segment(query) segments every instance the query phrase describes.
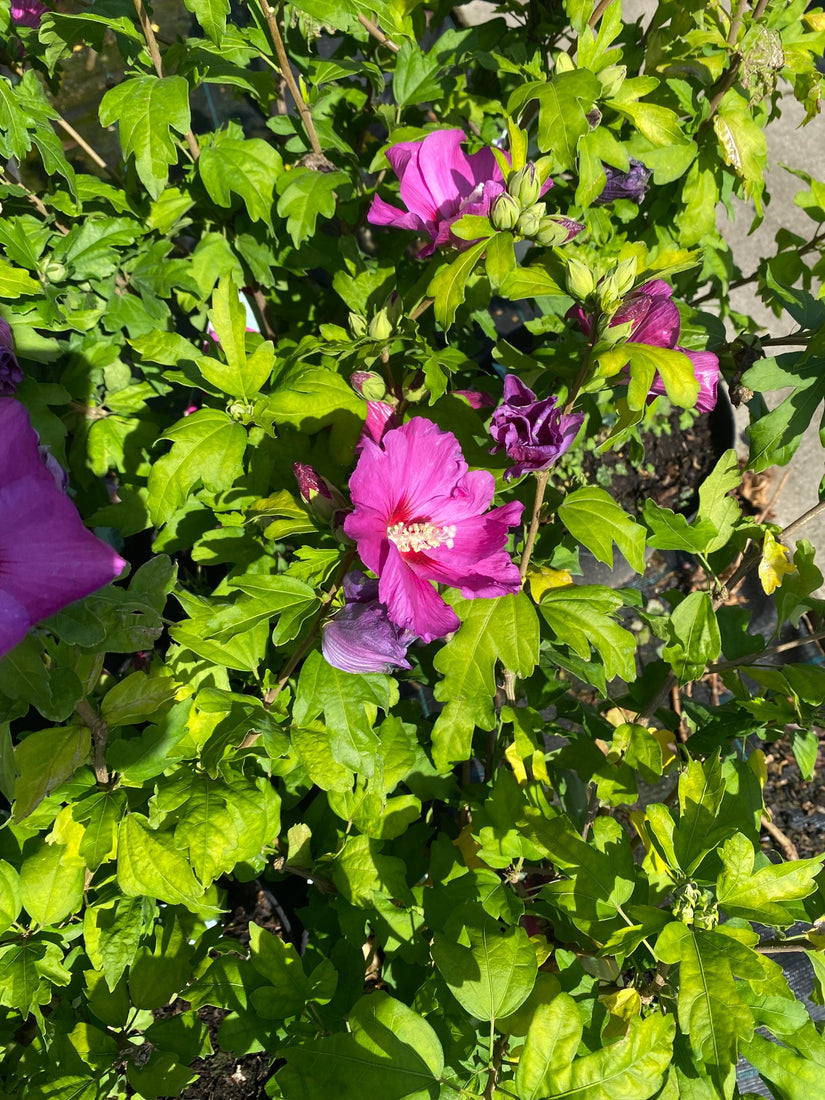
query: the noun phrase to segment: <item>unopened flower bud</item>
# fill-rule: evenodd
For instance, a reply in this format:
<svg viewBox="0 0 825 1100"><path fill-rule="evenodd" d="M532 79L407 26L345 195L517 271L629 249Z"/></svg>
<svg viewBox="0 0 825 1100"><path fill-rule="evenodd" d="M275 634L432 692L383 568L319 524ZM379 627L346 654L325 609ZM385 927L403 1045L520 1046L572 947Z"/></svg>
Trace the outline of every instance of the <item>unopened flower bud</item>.
<svg viewBox="0 0 825 1100"><path fill-rule="evenodd" d="M567 218L556 215L543 217L540 222L539 230L535 236L536 243L544 247L551 247L565 244L585 228L582 224Z"/></svg>
<svg viewBox="0 0 825 1100"><path fill-rule="evenodd" d="M400 295L394 290L385 304L385 309L391 324L395 327L403 315L403 301Z"/></svg>
<svg viewBox="0 0 825 1100"><path fill-rule="evenodd" d="M365 318L355 313L350 312L348 319L349 329L355 339L360 339L366 337L368 332L368 326Z"/></svg>
<svg viewBox="0 0 825 1100"><path fill-rule="evenodd" d="M490 214L490 220L493 228L499 231L514 230L519 219L520 209L518 202L509 194L505 192L499 195L493 204Z"/></svg>
<svg viewBox="0 0 825 1100"><path fill-rule="evenodd" d="M591 271L581 262L571 257L567 259L566 287L571 296L578 301L584 301L592 295L595 289L595 280Z"/></svg>
<svg viewBox="0 0 825 1100"><path fill-rule="evenodd" d="M368 401L380 401L385 397L386 389L384 381L379 374L371 371L356 371L350 377L350 383L357 393Z"/></svg>
<svg viewBox="0 0 825 1100"><path fill-rule="evenodd" d="M332 519L333 514L346 506L344 499L338 490L333 486L312 467L302 463L294 463L293 470L301 497L317 518L323 521L328 521Z"/></svg>
<svg viewBox="0 0 825 1100"><path fill-rule="evenodd" d="M386 342L392 336L393 330L393 326L390 320L386 309L381 309L375 315L370 322L368 331L371 339L380 342Z"/></svg>
<svg viewBox="0 0 825 1100"><path fill-rule="evenodd" d="M611 314L615 311L616 306L631 290L636 277L637 266L635 257L631 257L615 266L600 283L599 291L601 309L606 313Z"/></svg>
<svg viewBox="0 0 825 1100"><path fill-rule="evenodd" d="M525 166L511 176L507 184L508 193L514 198L521 208L529 207L536 203L541 193L541 182L534 162L528 162Z"/></svg>
<svg viewBox="0 0 825 1100"><path fill-rule="evenodd" d="M545 210L544 204L536 203L522 211L517 223L517 229L524 237L534 237L539 230Z"/></svg>
<svg viewBox="0 0 825 1100"><path fill-rule="evenodd" d="M43 271L44 276L50 283L61 283L66 277L67 272L66 267L63 263L53 260L49 260L45 265Z"/></svg>
<svg viewBox="0 0 825 1100"><path fill-rule="evenodd" d="M625 79L627 71L626 66L620 65L612 65L603 69L597 74L601 87L601 98L608 99L614 98L620 89Z"/></svg>

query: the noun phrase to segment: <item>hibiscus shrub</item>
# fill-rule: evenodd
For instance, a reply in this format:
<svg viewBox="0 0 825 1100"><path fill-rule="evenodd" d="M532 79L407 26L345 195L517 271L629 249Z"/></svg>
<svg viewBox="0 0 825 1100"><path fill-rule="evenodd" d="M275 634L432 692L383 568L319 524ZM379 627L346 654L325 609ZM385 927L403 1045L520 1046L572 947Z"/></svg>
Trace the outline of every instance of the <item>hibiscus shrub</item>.
<svg viewBox="0 0 825 1100"><path fill-rule="evenodd" d="M0 0L0 808L0 1100L216 1097L729 1099L761 1083L779 1100L814 1099L825 1076L825 1038L781 968L789 948L810 959L813 1001L824 1000L822 860L761 849L765 745L785 735L804 775L814 771L825 676L797 647L825 609L804 515L786 531L743 508L742 476L788 463L825 396L822 234L825 185L794 164L810 235L781 230L756 269L743 271L716 219L765 217L766 122L790 108L817 126L825 14L800 0L691 6L663 0L639 22L623 21L620 0L490 5L482 25L466 27L450 5L339 0L165 2ZM699 424L728 390L749 424L742 464L730 436L708 460L692 510L616 498L585 472L584 455L642 468L651 438ZM741 286L753 288L777 320L770 334L742 311Z"/></svg>

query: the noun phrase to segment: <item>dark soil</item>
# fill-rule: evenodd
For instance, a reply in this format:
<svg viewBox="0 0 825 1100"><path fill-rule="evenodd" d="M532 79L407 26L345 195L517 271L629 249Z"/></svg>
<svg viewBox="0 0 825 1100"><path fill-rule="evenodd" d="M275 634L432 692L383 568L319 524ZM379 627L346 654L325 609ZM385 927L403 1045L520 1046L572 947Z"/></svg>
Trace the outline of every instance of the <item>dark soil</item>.
<svg viewBox="0 0 825 1100"><path fill-rule="evenodd" d="M773 823L795 847L799 858L807 858L819 855L825 847L825 755L821 746L813 778L807 782L802 777L786 736L773 745L766 747L768 775L764 790L764 799ZM763 829L762 844L765 849L778 849L785 858L789 858L789 853L778 840Z"/></svg>
<svg viewBox="0 0 825 1100"><path fill-rule="evenodd" d="M648 498L660 506L688 514L696 509L698 502L698 488L711 471L722 453L733 444L729 407L726 398L720 395L719 405L711 414L699 414L687 428L680 427L682 410L673 408L658 434L642 433L642 440L645 449L644 462L638 463L629 458L628 448L603 452L589 451L582 457L586 483L603 486L626 511L636 515Z"/></svg>

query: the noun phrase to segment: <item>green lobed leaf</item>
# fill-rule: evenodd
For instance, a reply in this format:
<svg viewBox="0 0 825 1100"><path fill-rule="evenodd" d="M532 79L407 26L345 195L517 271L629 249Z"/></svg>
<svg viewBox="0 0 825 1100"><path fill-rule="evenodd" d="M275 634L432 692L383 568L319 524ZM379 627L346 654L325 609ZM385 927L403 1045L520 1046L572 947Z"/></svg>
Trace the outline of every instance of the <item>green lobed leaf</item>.
<svg viewBox="0 0 825 1100"><path fill-rule="evenodd" d="M749 840L738 832L721 846L719 853L724 869L717 879L717 898L720 905L731 915L783 928L797 920L795 913L787 909L782 903L801 899L810 895L816 888L815 878L821 869L824 856L769 865L754 871L755 852Z"/></svg>
<svg viewBox="0 0 825 1100"><path fill-rule="evenodd" d="M446 703L433 730L434 759L439 771L470 755L470 745L474 724L490 729L493 718L491 701L496 689L495 669L497 661L521 677L529 677L538 661L539 623L533 605L524 592L495 599L458 600L453 605L463 625L439 651L434 660L435 669L444 675L435 688L435 697Z"/></svg>
<svg viewBox="0 0 825 1100"><path fill-rule="evenodd" d="M591 129L586 114L593 108L602 88L596 76L585 68L557 73L550 81L530 83L516 90L508 100L507 113L514 116L520 113L527 102L536 99L539 103L538 141L541 152L553 154L555 170L562 171L571 168L575 161L577 142Z"/></svg>
<svg viewBox="0 0 825 1100"><path fill-rule="evenodd" d="M285 1100L314 1100L329 1091L331 1082L335 1081L335 1091L340 1100L364 1100L365 1096L380 1097L384 1100L438 1100L444 1095L440 1081L444 1066L443 1050L436 1033L428 1022L401 1002L381 990L363 997L356 1003L349 1016L350 1033L339 1033L295 1047L285 1048L286 1065L277 1072L275 1079Z"/></svg>
<svg viewBox="0 0 825 1100"><path fill-rule="evenodd" d="M185 0L186 8L193 13L204 32L216 45L220 47L226 28L226 22L230 9L230 0Z"/></svg>
<svg viewBox="0 0 825 1100"><path fill-rule="evenodd" d="M434 937L431 951L437 968L461 1006L476 1019L493 1021L500 1016L506 1016L518 1009L531 993L537 977L536 955L525 930L518 925L503 929L490 918L480 925L466 927L469 947L437 932Z"/></svg>
<svg viewBox="0 0 825 1100"><path fill-rule="evenodd" d="M287 219L287 229L296 248L315 233L316 222L319 215L327 219L332 218L336 209L336 190L349 183L349 177L341 171L321 172L302 167L294 167L279 176L275 184L279 195L277 211L280 216Z"/></svg>
<svg viewBox="0 0 825 1100"><path fill-rule="evenodd" d="M428 285L427 292L434 300L433 308L436 319L445 331L451 326L455 318L457 308L465 299L467 281L476 265L481 258L487 245L487 240L480 240L464 251L450 263L441 265Z"/></svg>
<svg viewBox="0 0 825 1100"><path fill-rule="evenodd" d="M645 532L642 526L637 523L614 501L606 491L595 486L586 486L567 495L558 509L558 515L573 536L593 553L595 557L613 569L613 543L615 542L627 561L636 572L640 573L644 571Z"/></svg>
<svg viewBox="0 0 825 1100"><path fill-rule="evenodd" d="M711 595L706 591L697 591L689 594L673 611L668 621L669 644L662 649L662 657L670 663L680 682L685 683L699 678L703 673L707 664L715 660L721 652L721 637Z"/></svg>
<svg viewBox="0 0 825 1100"><path fill-rule="evenodd" d="M241 462L248 439L244 428L219 409L203 408L180 421L166 432L164 437L173 441L172 449L152 465L148 483L149 491L148 503L154 522L159 525L165 523L186 503L193 488L199 482L212 491L230 488L236 478L241 472Z"/></svg>
<svg viewBox="0 0 825 1100"><path fill-rule="evenodd" d="M20 821L25 818L54 790L70 777L89 757L91 738L87 726L71 726L52 728L32 733L16 747L14 755L15 766L18 773L14 788L14 821Z"/></svg>
<svg viewBox="0 0 825 1100"><path fill-rule="evenodd" d="M387 714L398 698L397 684L393 678L382 674L355 674L344 672L328 664L319 651L314 651L305 661L299 677L293 711L294 720L299 726L311 722L323 713L333 758L340 764L368 775L372 772L378 748L378 739L373 729L379 707Z"/></svg>
<svg viewBox="0 0 825 1100"><path fill-rule="evenodd" d="M278 152L268 143L260 139L237 139L218 134L215 142L204 147L198 161L198 171L210 197L218 206L231 207L233 193L240 197L252 222L263 221L271 227L275 184L283 170L283 162Z"/></svg>
<svg viewBox="0 0 825 1100"><path fill-rule="evenodd" d="M117 121L124 157L134 155L138 175L153 198L157 198L167 183L169 167L177 162L178 151L171 133L172 129L184 136L190 129L189 87L186 80L179 76L156 77L146 75L128 78L109 90L100 101L99 114L101 126L110 126Z"/></svg>
<svg viewBox="0 0 825 1100"><path fill-rule="evenodd" d="M169 833L157 833L143 824L147 819L133 813L124 818L120 825L118 841L117 881L124 894L133 897L145 896L169 903L196 906L205 891L196 879L189 863L176 847Z"/></svg>
<svg viewBox="0 0 825 1100"><path fill-rule="evenodd" d="M607 587L587 585L571 585L549 590L543 594L539 610L561 642L568 645L582 658L590 659L592 646L601 656L608 680L618 676L630 683L636 678L635 659L636 641L634 635L616 623L612 617L622 605L622 598Z"/></svg>
<svg viewBox="0 0 825 1100"><path fill-rule="evenodd" d="M655 947L656 956L663 962L679 966L678 981L678 1019L681 1032L689 1038L694 1055L704 1063L718 1087L736 1063L739 1044L752 1038L754 1025L753 1016L746 1003L742 987L736 983L725 938L715 933L702 931L674 921L659 934Z"/></svg>
<svg viewBox="0 0 825 1100"><path fill-rule="evenodd" d="M22 904L35 923L42 925L58 924L81 907L83 901L85 868L82 860L68 851L64 845L42 843L38 850L26 858L21 866L19 885Z"/></svg>

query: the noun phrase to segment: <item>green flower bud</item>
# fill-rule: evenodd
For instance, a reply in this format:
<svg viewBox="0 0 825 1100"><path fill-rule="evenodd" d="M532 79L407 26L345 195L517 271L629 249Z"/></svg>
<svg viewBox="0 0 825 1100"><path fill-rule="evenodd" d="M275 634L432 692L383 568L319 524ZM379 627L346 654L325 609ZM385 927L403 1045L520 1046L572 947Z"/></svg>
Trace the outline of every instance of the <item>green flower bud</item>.
<svg viewBox="0 0 825 1100"><path fill-rule="evenodd" d="M600 304L603 311L607 313L612 313L618 304L632 288L635 280L637 267L635 258L631 257L615 266L600 283Z"/></svg>
<svg viewBox="0 0 825 1100"><path fill-rule="evenodd" d="M66 267L63 263L53 260L49 260L45 265L43 272L44 277L51 283L60 283L65 279L67 271Z"/></svg>
<svg viewBox="0 0 825 1100"><path fill-rule="evenodd" d="M393 326L388 315L387 309L385 308L378 311L369 324L368 330L370 338L376 341L383 342L389 340L393 332Z"/></svg>
<svg viewBox="0 0 825 1100"><path fill-rule="evenodd" d="M551 247L563 245L584 229L583 225L563 216L553 215L541 218L539 230L535 236L536 243L544 247Z"/></svg>
<svg viewBox="0 0 825 1100"><path fill-rule="evenodd" d="M386 395L386 384L379 374L369 371L357 371L350 376L351 385L358 393L368 401L382 401Z"/></svg>
<svg viewBox="0 0 825 1100"><path fill-rule="evenodd" d="M509 193L503 193L497 197L492 206L490 214L490 220L494 229L501 231L514 229L519 219L520 209L516 200Z"/></svg>
<svg viewBox="0 0 825 1100"><path fill-rule="evenodd" d="M517 229L524 237L533 237L538 233L545 210L544 204L536 203L523 210L517 222Z"/></svg>
<svg viewBox="0 0 825 1100"><path fill-rule="evenodd" d="M536 203L541 193L541 182L534 162L528 162L525 166L511 176L507 184L507 192L514 198L521 208L529 207Z"/></svg>
<svg viewBox="0 0 825 1100"><path fill-rule="evenodd" d="M591 271L581 262L573 258L568 258L567 263L566 282L567 290L573 298L579 301L584 301L592 295L595 289L595 279Z"/></svg>
<svg viewBox="0 0 825 1100"><path fill-rule="evenodd" d="M350 312L348 318L349 329L352 335L355 339L360 339L366 337L368 332L368 327L365 318L355 313Z"/></svg>
<svg viewBox="0 0 825 1100"><path fill-rule="evenodd" d="M597 75L601 85L601 98L610 99L615 97L622 85L625 79L627 70L626 66L616 65L611 65L600 71Z"/></svg>

